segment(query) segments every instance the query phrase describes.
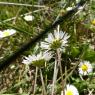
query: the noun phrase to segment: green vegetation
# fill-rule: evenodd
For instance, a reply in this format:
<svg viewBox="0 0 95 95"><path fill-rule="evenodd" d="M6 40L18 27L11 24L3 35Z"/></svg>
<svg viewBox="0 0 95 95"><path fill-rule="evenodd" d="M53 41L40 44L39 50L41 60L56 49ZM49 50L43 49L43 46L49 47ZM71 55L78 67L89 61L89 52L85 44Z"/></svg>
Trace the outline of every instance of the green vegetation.
<svg viewBox="0 0 95 95"><path fill-rule="evenodd" d="M72 87L72 89L77 88L79 95L95 95L95 39L95 0L0 0L0 66L2 65L3 67L4 68L0 67L0 95L54 95L75 95L74 93L77 93L77 91L73 93L71 92L67 92L70 94L66 94L67 93L63 90L66 90L66 87L69 83ZM22 46L26 44L28 42L32 40L45 31L47 31L47 33L38 38L37 42L31 43L28 48L24 50ZM11 65L7 65L9 64L7 60L18 51L22 47L23 51L20 52L22 53L16 53L18 54L10 64ZM78 2L84 2L82 5L77 8L76 6ZM44 55L46 54L45 50L46 51L51 54L48 55ZM11 33L14 29L17 33ZM65 94L63 94L62 93L62 91L65 92ZM1 64L5 61L4 65ZM43 55L38 55L41 53ZM26 17L26 16L30 16L31 17ZM56 23L55 25L53 24Z"/></svg>

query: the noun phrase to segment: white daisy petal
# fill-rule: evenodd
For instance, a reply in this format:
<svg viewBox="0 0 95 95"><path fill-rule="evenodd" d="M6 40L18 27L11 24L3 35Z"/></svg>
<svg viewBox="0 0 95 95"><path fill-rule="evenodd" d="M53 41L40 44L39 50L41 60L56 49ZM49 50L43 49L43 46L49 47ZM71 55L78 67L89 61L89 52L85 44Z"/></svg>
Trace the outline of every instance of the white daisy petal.
<svg viewBox="0 0 95 95"><path fill-rule="evenodd" d="M65 33L66 32L60 31L60 39L62 39L64 37Z"/></svg>
<svg viewBox="0 0 95 95"><path fill-rule="evenodd" d="M27 65L32 64L34 61L35 64L33 65L37 64L35 65L41 66L38 64L42 64L39 62L43 62L42 63L46 61L49 61L52 57L53 56L49 53L47 52L43 52L45 53L40 52L39 54L35 55L29 55L28 57L24 57L23 61L21 62Z"/></svg>
<svg viewBox="0 0 95 95"><path fill-rule="evenodd" d="M59 32L55 30L54 31L54 37L57 39L59 39Z"/></svg>
<svg viewBox="0 0 95 95"><path fill-rule="evenodd" d="M88 72L92 72L92 68L90 68L89 67Z"/></svg>
<svg viewBox="0 0 95 95"><path fill-rule="evenodd" d="M44 54L43 58L47 61L51 59L52 58L52 54L47 52L44 52L43 56Z"/></svg>
<svg viewBox="0 0 95 95"><path fill-rule="evenodd" d="M41 48L44 49L49 49L49 45L47 43L43 42L41 42Z"/></svg>
<svg viewBox="0 0 95 95"><path fill-rule="evenodd" d="M85 71L84 73L83 71L83 75L85 75L89 74Z"/></svg>
<svg viewBox="0 0 95 95"><path fill-rule="evenodd" d="M51 34L53 33L49 33L48 38L45 39L45 41L51 43L52 41L52 39L54 39L53 35Z"/></svg>
<svg viewBox="0 0 95 95"><path fill-rule="evenodd" d="M76 87L73 85L68 84L68 86L67 84L65 90L64 88L65 95L79 95L79 93ZM60 94L63 95L63 94L64 93Z"/></svg>

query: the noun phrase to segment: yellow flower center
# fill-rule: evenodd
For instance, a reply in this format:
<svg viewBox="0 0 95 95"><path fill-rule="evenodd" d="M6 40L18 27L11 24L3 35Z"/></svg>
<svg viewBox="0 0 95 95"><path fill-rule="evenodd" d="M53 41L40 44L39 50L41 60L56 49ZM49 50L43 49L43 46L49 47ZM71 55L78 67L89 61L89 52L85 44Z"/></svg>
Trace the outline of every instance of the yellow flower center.
<svg viewBox="0 0 95 95"><path fill-rule="evenodd" d="M95 25L95 18L91 23L94 25Z"/></svg>
<svg viewBox="0 0 95 95"><path fill-rule="evenodd" d="M87 71L88 69L87 65L83 64L81 67L83 71Z"/></svg>
<svg viewBox="0 0 95 95"><path fill-rule="evenodd" d="M51 48L55 50L61 47L62 43L61 41L56 39L57 40L55 40L51 43L50 48Z"/></svg>
<svg viewBox="0 0 95 95"><path fill-rule="evenodd" d="M45 64L45 60L44 59L40 59L40 60L33 61L32 64L35 66L39 67L43 67Z"/></svg>
<svg viewBox="0 0 95 95"><path fill-rule="evenodd" d="M73 95L73 92L71 90L67 90L66 95Z"/></svg>
<svg viewBox="0 0 95 95"><path fill-rule="evenodd" d="M10 34L10 33L6 31L7 32L2 33L5 35L3 36L9 36Z"/></svg>

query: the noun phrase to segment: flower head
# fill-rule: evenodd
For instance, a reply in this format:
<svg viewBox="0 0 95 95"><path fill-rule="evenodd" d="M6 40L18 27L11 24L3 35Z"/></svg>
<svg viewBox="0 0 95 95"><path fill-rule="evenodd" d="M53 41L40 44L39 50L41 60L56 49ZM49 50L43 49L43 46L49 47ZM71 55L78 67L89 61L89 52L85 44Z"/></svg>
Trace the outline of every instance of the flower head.
<svg viewBox="0 0 95 95"><path fill-rule="evenodd" d="M95 19L91 21L92 25L95 25Z"/></svg>
<svg viewBox="0 0 95 95"><path fill-rule="evenodd" d="M92 66L89 61L82 61L81 63L80 61L79 68L79 74L84 75L86 75L92 72Z"/></svg>
<svg viewBox="0 0 95 95"><path fill-rule="evenodd" d="M44 52L43 54L42 52L37 55L31 55L33 56L29 55L29 56L24 58L22 62L23 63L28 65L29 64L33 64L34 66L38 66L39 67L44 66L45 62L50 60L52 56L50 53Z"/></svg>
<svg viewBox="0 0 95 95"><path fill-rule="evenodd" d="M65 93L65 95L79 95L79 93L76 87L73 85L68 84L67 86L66 84L66 87L64 91ZM63 90L61 94L62 95L63 95Z"/></svg>
<svg viewBox="0 0 95 95"><path fill-rule="evenodd" d="M16 30L12 29L6 29L8 30L0 31L0 38L4 38L5 37L10 36L16 33Z"/></svg>
<svg viewBox="0 0 95 95"><path fill-rule="evenodd" d="M34 16L30 15L26 15L24 18L24 20L28 21L32 21L34 18Z"/></svg>
<svg viewBox="0 0 95 95"><path fill-rule="evenodd" d="M58 48L62 50L63 48L64 50L64 46L65 48L68 44L67 45L68 41L67 41L70 36L66 33L62 31L59 31L59 25L57 29L58 30L54 30L54 33L49 33L47 39L46 37L44 42L41 42L41 48L49 51L50 50L54 50L58 49Z"/></svg>

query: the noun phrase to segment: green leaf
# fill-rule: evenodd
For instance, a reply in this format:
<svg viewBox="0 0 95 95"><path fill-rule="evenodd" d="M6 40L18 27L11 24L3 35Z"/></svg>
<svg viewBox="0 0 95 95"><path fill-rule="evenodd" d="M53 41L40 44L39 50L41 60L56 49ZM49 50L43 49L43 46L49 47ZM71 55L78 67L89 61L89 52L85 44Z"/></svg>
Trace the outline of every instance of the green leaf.
<svg viewBox="0 0 95 95"><path fill-rule="evenodd" d="M78 47L72 47L71 50L71 54L73 57L77 57L78 56L80 52Z"/></svg>
<svg viewBox="0 0 95 95"><path fill-rule="evenodd" d="M88 49L85 53L83 57L85 60L89 60L90 62L94 62L95 60L95 51L90 49Z"/></svg>

